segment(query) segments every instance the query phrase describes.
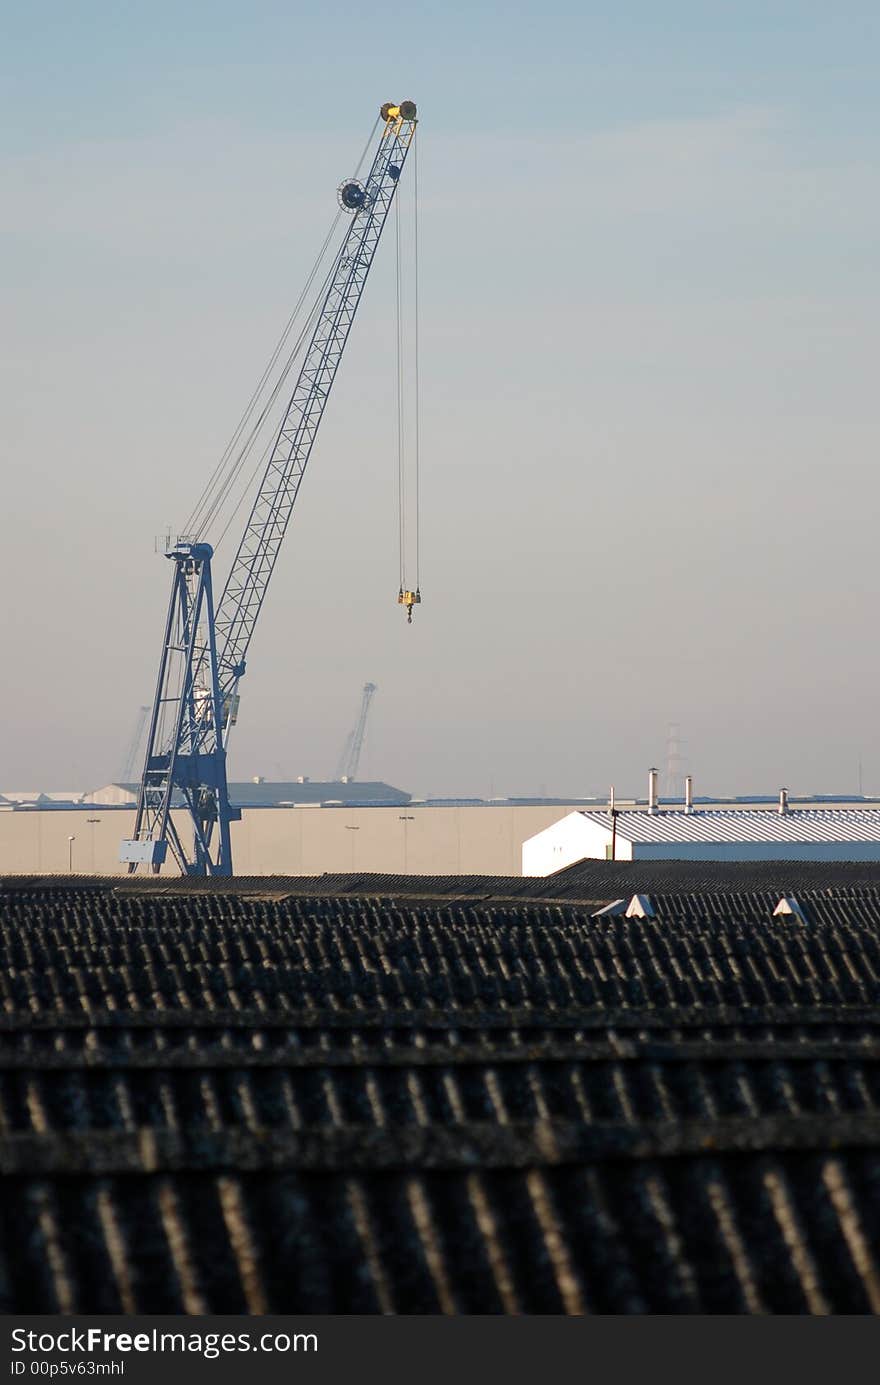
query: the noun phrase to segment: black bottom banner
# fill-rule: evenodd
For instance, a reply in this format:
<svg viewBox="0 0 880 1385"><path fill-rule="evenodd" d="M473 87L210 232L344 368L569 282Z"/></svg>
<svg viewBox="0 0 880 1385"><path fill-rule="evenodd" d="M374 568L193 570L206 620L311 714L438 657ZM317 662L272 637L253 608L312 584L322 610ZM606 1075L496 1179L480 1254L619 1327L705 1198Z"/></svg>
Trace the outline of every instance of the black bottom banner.
<svg viewBox="0 0 880 1385"><path fill-rule="evenodd" d="M746 1370L765 1380L778 1368L790 1377L793 1369L827 1376L838 1369L845 1350L848 1373L858 1380L860 1359L866 1366L876 1352L880 1336L875 1319L740 1319L729 1317L342 1317L113 1317L77 1318L43 1316L4 1319L0 1381L81 1380L120 1377L126 1384L243 1381L254 1383L357 1380L428 1385L435 1381L535 1382L564 1379L643 1381L674 1374L676 1381L742 1381Z"/></svg>

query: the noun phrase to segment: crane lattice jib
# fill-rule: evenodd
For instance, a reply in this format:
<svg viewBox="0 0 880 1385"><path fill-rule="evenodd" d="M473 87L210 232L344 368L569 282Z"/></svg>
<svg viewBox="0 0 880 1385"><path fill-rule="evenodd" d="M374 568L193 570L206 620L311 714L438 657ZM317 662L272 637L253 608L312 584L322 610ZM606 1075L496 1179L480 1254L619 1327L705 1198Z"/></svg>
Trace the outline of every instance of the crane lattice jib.
<svg viewBox="0 0 880 1385"><path fill-rule="evenodd" d="M362 189L363 203L353 218L348 234L338 255L287 412L282 423L215 616L221 692L229 696L243 671L247 651L290 518L319 426L415 130L416 121L398 116L387 119L373 162Z"/></svg>

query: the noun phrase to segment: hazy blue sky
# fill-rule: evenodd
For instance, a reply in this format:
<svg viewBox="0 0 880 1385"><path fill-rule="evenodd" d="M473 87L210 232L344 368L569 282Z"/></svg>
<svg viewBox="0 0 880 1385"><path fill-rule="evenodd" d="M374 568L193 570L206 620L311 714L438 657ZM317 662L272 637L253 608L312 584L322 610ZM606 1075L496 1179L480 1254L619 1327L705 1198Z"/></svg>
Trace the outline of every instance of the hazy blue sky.
<svg viewBox="0 0 880 1385"><path fill-rule="evenodd" d="M420 793L582 793L643 788L645 767L663 761L667 722L679 721L698 791L852 791L862 757L866 789L880 791L877 602L878 22L876 3L538 3L303 7L294 3L7 3L0 56L3 551L1 788L94 787L118 773L137 706L151 696L169 576L153 535L184 520L231 430L300 287L381 101L411 97L419 103L422 240L423 604L409 629L398 607L394 467L393 254L382 245L251 653L230 769L234 777L330 773L367 678L379 684L362 772Z"/></svg>

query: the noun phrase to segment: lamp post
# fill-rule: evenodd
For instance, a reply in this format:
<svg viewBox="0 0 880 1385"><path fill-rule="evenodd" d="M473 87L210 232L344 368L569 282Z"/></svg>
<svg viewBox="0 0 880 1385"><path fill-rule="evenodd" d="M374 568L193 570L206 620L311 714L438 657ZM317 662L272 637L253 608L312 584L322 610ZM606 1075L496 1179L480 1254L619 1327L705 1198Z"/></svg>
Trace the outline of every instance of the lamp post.
<svg viewBox="0 0 880 1385"><path fill-rule="evenodd" d="M77 838L73 835L69 835L68 838L68 863L69 873L72 874L73 848L73 844Z"/></svg>

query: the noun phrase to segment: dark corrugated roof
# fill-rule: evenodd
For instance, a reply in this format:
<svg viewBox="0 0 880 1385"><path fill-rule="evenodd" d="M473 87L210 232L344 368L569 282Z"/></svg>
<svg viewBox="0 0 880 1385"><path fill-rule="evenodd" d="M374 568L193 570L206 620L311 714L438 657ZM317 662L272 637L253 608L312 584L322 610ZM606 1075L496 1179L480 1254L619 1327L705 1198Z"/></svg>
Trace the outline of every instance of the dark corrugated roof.
<svg viewBox="0 0 880 1385"><path fill-rule="evenodd" d="M125 876L18 876L0 877L0 890L50 892L65 889L99 891L113 894L162 895L242 896L269 898L357 895L377 897L402 896L431 898L500 899L559 897L543 879L501 876L467 875L426 876L407 874L357 872L353 873L327 873L317 876L263 876L201 879L171 875L156 877L143 875ZM579 888L575 887L576 897L581 898Z"/></svg>
<svg viewBox="0 0 880 1385"><path fill-rule="evenodd" d="M768 895L655 895L656 917L591 919L590 907L569 902L314 892L267 899L227 890L115 890L103 885L0 888L0 1312L475 1312L880 1311L880 912L875 891L819 895L804 922L767 916Z"/></svg>
<svg viewBox="0 0 880 1385"><path fill-rule="evenodd" d="M728 892L822 890L833 887L880 887L880 862L758 861L688 861L668 860L604 861L588 859L569 866L543 879L542 891L545 897L570 897L575 890L584 898L612 898L637 892L700 893L711 891Z"/></svg>
<svg viewBox="0 0 880 1385"><path fill-rule="evenodd" d="M865 918L880 906L880 863L729 862L616 862L586 861L546 877L473 876L469 875L426 876L371 873L330 873L317 876L265 876L204 879L175 876L0 876L0 891L50 893L68 890L114 895L227 897L270 899L360 896L375 898L456 899L475 901L555 901L599 905L640 893L662 901L662 910L704 916L708 907L731 917L764 917L784 895L806 900L849 899Z"/></svg>
<svg viewBox="0 0 880 1385"><path fill-rule="evenodd" d="M880 1003L880 923L848 918L845 904L835 921L801 925L785 919L707 918L591 919L587 909L566 903L385 900L353 896L260 901L207 894L183 898L64 893L10 894L4 902L0 1003L7 1014L51 1018L131 1011L245 1012L249 1015L314 1013L331 1023L351 1013L353 1019L437 1012L443 1024L493 1015L539 1013L569 1023L603 1011L781 1006L862 1006Z"/></svg>

